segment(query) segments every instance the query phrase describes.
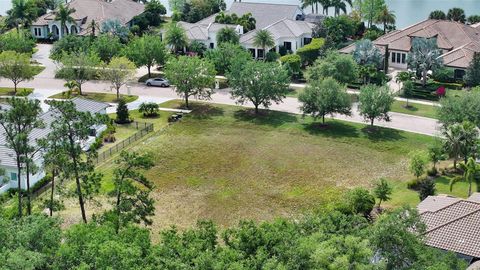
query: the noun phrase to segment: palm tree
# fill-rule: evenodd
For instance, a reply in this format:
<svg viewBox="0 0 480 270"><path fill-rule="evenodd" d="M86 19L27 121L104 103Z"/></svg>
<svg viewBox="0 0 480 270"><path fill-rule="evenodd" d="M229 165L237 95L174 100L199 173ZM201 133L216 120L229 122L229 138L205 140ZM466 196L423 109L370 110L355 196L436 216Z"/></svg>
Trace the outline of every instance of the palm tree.
<svg viewBox="0 0 480 270"><path fill-rule="evenodd" d="M90 24L89 25L89 26L91 30L91 37L95 37L96 31L97 30L101 29L100 28L98 24L95 20L92 20Z"/></svg>
<svg viewBox="0 0 480 270"><path fill-rule="evenodd" d="M343 11L345 13L347 12L346 7L346 5L344 1L342 0L331 0L330 6L334 8L334 15L336 16L340 15L340 11Z"/></svg>
<svg viewBox="0 0 480 270"><path fill-rule="evenodd" d="M56 21L60 21L60 25L61 29L60 34L61 34L60 38L63 38L64 34L64 31L66 27L66 22L73 23L76 21L70 16L75 12L75 9L71 8L68 7L68 6L61 4L56 12L55 19Z"/></svg>
<svg viewBox="0 0 480 270"><path fill-rule="evenodd" d="M235 29L230 27L225 27L221 29L220 28L216 36L218 46L219 45L222 43L228 43L235 44L239 44L239 36Z"/></svg>
<svg viewBox="0 0 480 270"><path fill-rule="evenodd" d="M238 19L238 24L242 25L244 29L244 32L247 32L255 29L256 27L256 21L254 17L253 18L251 13L247 13L243 15Z"/></svg>
<svg viewBox="0 0 480 270"><path fill-rule="evenodd" d="M376 18L376 22L378 23L382 23L384 32L385 34L388 25L395 25L396 19L396 15L395 17L394 11L387 9L389 8L385 5L381 11L378 14Z"/></svg>
<svg viewBox="0 0 480 270"><path fill-rule="evenodd" d="M253 45L257 47L261 47L263 51L263 59L265 62L266 58L266 48L269 48L275 46L275 44L274 39L272 35L268 30L262 29L258 30L254 37L254 40Z"/></svg>
<svg viewBox="0 0 480 270"><path fill-rule="evenodd" d="M450 180L450 191L452 191L453 187L454 184L459 181L464 180L469 184L468 196L471 196L472 190L472 183L474 180L477 184L477 188L478 190L479 180L476 176L476 174L480 171L480 167L476 162L474 158L470 157L467 162L468 163L460 163L460 167L463 171L463 177L456 177Z"/></svg>
<svg viewBox="0 0 480 270"><path fill-rule="evenodd" d="M12 0L12 9L7 12L8 16L7 20L10 24L15 26L18 33L19 26L22 25L23 27L27 26L34 20L36 16L36 12L34 2L31 0Z"/></svg>
<svg viewBox="0 0 480 270"><path fill-rule="evenodd" d="M332 5L332 0L317 0L322 6L322 12L324 15L328 15L328 10Z"/></svg>
<svg viewBox="0 0 480 270"><path fill-rule="evenodd" d="M171 48L175 53L178 53L179 51L184 49L188 44L187 37L185 32L184 29L175 23L172 23L168 28L165 35L165 40L166 42Z"/></svg>

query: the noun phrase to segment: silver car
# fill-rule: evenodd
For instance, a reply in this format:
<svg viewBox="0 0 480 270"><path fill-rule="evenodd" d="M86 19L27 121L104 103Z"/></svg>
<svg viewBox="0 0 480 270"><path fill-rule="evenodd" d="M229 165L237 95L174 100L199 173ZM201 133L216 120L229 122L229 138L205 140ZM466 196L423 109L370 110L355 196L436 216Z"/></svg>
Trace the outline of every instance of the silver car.
<svg viewBox="0 0 480 270"><path fill-rule="evenodd" d="M145 82L147 86L155 86L166 87L170 86L169 81L163 78L150 78Z"/></svg>

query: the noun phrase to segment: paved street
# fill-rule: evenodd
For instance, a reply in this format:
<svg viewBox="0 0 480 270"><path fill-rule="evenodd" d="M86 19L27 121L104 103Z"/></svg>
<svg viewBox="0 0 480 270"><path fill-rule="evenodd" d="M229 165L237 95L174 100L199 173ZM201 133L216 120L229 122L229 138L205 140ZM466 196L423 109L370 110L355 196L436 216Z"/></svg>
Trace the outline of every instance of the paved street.
<svg viewBox="0 0 480 270"><path fill-rule="evenodd" d="M36 88L32 96L33 97L43 100L49 96L65 90L64 83L66 81L54 78L56 65L48 56L51 45L40 44L33 58L46 67L44 71L35 77L32 81L21 83L19 87L29 87ZM391 112L391 122L380 121L375 123L375 125L385 127L428 135L438 135L439 124L437 120L433 119ZM136 109L143 102L150 101L160 103L169 100L179 98L172 88L163 88L149 87L132 81L129 85L130 93L139 96L138 100L129 104L129 109ZM299 114L300 112L299 108L300 104L296 98L288 97L280 104L271 106L271 109L281 111ZM104 81L86 82L82 87L82 90L88 92L111 92L109 83ZM218 90L209 102L222 104L235 105L235 101L231 99L228 89ZM347 121L361 123L365 123L354 106L353 114L351 117L339 116L335 116L335 118ZM10 86L11 82L0 79L0 86ZM127 94L127 87L122 87L121 94ZM253 107L248 104L244 107ZM109 109L114 112L114 107ZM140 70L137 74L141 74Z"/></svg>

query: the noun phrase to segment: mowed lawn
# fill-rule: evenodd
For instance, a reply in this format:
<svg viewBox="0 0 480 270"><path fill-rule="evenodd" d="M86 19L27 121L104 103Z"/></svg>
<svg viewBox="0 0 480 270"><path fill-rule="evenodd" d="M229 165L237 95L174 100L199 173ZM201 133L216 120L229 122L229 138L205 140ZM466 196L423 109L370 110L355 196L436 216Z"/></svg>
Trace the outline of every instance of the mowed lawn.
<svg viewBox="0 0 480 270"><path fill-rule="evenodd" d="M405 180L412 179L407 170L407 154L413 150L425 148L433 139L426 136L381 128L371 131L363 125L329 120L327 128L313 123L312 119L290 114L270 111L254 118L251 111L239 107L201 104L195 104L191 115L186 116L183 120L150 137L128 151L148 152L154 156L156 166L145 173L155 184L156 213L153 229L158 229L173 225L184 227L190 226L200 219L211 219L222 225L236 224L240 219L264 220L282 216L295 216L317 207L324 203L338 200L342 191L355 186L371 187L371 182L383 176L394 181L398 189L406 189ZM112 164L99 167L106 177L102 188L106 194L111 188ZM419 202L415 191L401 191L408 193L410 201L396 201L393 205ZM178 101L161 105L177 107Z"/></svg>

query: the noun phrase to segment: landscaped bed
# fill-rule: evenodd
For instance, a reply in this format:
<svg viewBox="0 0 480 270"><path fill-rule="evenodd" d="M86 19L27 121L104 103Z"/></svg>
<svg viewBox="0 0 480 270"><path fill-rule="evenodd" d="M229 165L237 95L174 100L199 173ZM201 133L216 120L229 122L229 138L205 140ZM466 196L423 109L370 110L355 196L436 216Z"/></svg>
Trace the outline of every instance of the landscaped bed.
<svg viewBox="0 0 480 270"><path fill-rule="evenodd" d="M32 93L34 89L32 88L17 88L17 92L16 95L13 87L0 87L0 96L23 96L21 97L27 96Z"/></svg>
<svg viewBox="0 0 480 270"><path fill-rule="evenodd" d="M109 103L114 103L118 102L116 94L105 93L83 92L82 95L70 95L69 96L67 92L63 92L51 96L48 98L62 99L73 98L78 96L78 97ZM132 102L138 99L138 96L134 95L125 95L121 94L119 98L124 98L127 103Z"/></svg>
<svg viewBox="0 0 480 270"><path fill-rule="evenodd" d="M400 101L396 100L392 105L391 110L394 112L419 116L431 118L435 118L434 119L438 118L437 113L438 107L436 106L421 104L410 102L408 107L405 105L408 104L404 101Z"/></svg>

